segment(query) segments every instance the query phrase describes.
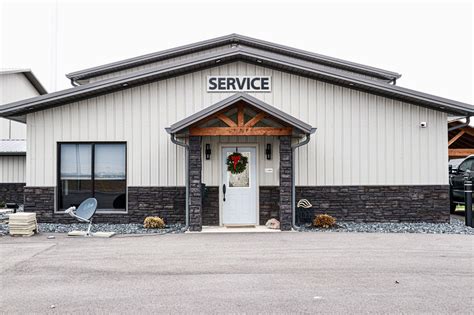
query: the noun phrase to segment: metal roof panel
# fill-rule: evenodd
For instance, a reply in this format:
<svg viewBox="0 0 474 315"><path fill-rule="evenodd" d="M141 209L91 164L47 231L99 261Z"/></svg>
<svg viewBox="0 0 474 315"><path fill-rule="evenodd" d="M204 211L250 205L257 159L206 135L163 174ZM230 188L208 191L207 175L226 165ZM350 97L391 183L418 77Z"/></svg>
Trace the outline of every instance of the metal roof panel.
<svg viewBox="0 0 474 315"><path fill-rule="evenodd" d="M200 51L229 44L242 44L261 49L270 51L289 56L293 56L297 58L315 63L319 63L371 76L390 81L401 77L401 75L395 72L344 60L298 49L237 34L228 35L199 42L144 55L90 68L70 73L66 75L67 78L75 80L85 79L141 65L188 54L196 51Z"/></svg>

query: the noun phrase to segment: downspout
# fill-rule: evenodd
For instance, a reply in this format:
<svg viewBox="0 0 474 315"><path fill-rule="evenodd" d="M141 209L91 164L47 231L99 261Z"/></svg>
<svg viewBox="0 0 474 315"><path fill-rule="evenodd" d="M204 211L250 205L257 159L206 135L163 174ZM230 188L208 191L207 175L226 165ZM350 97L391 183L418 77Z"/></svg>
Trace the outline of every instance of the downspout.
<svg viewBox="0 0 474 315"><path fill-rule="evenodd" d="M188 159L189 149L189 145L183 142L177 141L174 134L170 134L170 136L171 142L177 145L185 148L185 186L186 194L185 201L186 199L185 206L185 225L184 230L187 230L189 227L189 166Z"/></svg>
<svg viewBox="0 0 474 315"><path fill-rule="evenodd" d="M469 126L470 122L470 116L466 116L465 119L466 117L466 123L461 124L456 126L454 126L450 128L448 128L448 132L451 131L462 128Z"/></svg>
<svg viewBox="0 0 474 315"><path fill-rule="evenodd" d="M296 225L296 197L295 176L295 150L300 147L307 144L310 140L311 138L311 134L315 133L316 129L317 128L312 128L310 133L306 134L306 137L304 141L300 142L297 143L291 146L292 150L292 183L291 181L292 196L291 200L292 206L292 228L296 230L300 230L300 227Z"/></svg>
<svg viewBox="0 0 474 315"><path fill-rule="evenodd" d="M79 84L78 85L72 77L70 80L72 86L76 87L80 85Z"/></svg>

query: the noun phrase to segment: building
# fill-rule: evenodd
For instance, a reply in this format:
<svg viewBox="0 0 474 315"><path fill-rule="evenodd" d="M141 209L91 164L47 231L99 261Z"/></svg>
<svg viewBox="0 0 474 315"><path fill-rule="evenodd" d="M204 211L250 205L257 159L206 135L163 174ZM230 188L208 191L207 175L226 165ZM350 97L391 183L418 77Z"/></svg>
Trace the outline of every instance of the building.
<svg viewBox="0 0 474 315"><path fill-rule="evenodd" d="M449 214L447 115L469 116L474 114L473 106L394 85L401 75L393 72L300 50L239 35L233 34L222 37L104 65L68 74L73 88L4 105L0 109L1 116L27 123L28 133L25 210L37 212L39 220L45 222L69 222L62 210L92 195L98 199L100 209L94 222L141 222L148 215L159 215L169 223L187 223L191 230L200 231L203 225L246 225L263 224L270 218L279 218L282 230L289 230L295 222L295 202L303 197L313 204L312 213L328 213L342 220L393 222L448 222Z"/></svg>
<svg viewBox="0 0 474 315"><path fill-rule="evenodd" d="M26 126L24 122L0 118L0 202L13 202L23 204L23 189L25 185L26 151ZM47 92L32 72L28 69L11 69L7 70L0 70L0 105L24 99L46 94Z"/></svg>

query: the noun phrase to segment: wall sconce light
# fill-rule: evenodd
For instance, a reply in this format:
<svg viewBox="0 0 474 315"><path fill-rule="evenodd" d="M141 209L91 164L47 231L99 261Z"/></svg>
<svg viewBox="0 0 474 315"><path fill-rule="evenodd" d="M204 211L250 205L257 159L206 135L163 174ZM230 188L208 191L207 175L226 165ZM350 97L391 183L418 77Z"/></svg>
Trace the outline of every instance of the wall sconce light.
<svg viewBox="0 0 474 315"><path fill-rule="evenodd" d="M206 160L210 160L211 154L211 149L210 144L206 144L205 149L205 154Z"/></svg>
<svg viewBox="0 0 474 315"><path fill-rule="evenodd" d="M266 145L266 149L265 152L267 160L271 160L272 158L272 147L270 143Z"/></svg>

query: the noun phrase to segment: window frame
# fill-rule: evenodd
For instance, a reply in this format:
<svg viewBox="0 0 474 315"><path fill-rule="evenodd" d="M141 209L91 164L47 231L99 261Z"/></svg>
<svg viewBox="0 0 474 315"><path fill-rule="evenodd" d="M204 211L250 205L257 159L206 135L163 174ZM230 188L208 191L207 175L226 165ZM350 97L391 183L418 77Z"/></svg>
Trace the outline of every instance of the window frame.
<svg viewBox="0 0 474 315"><path fill-rule="evenodd" d="M60 207L60 199L62 194L61 185L61 145L66 144L90 144L92 147L91 153L92 157L91 164L91 169L92 191L95 192L95 144L123 144L125 147L125 195L126 199L125 204L125 210L97 209L96 213L107 214L128 214L128 143L125 141L62 141L57 143L57 149L56 156L57 160L56 167L57 174L56 175L56 184L55 213L65 213Z"/></svg>

